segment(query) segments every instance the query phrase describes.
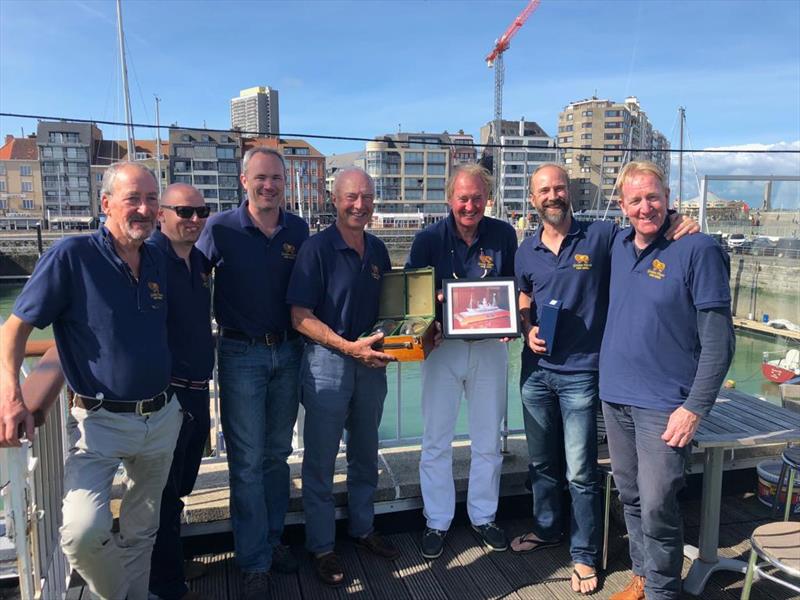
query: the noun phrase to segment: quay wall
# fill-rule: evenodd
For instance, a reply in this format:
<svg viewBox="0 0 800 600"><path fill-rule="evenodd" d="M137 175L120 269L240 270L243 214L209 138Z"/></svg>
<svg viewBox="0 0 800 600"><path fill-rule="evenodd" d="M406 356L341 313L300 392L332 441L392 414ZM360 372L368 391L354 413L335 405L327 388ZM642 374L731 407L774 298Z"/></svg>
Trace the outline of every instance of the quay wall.
<svg viewBox="0 0 800 600"><path fill-rule="evenodd" d="M760 320L763 314L767 314L771 318L782 318L800 324L800 259L790 259L774 257L732 256L730 281L732 297L732 309L735 316L746 317L752 313L754 319Z"/></svg>

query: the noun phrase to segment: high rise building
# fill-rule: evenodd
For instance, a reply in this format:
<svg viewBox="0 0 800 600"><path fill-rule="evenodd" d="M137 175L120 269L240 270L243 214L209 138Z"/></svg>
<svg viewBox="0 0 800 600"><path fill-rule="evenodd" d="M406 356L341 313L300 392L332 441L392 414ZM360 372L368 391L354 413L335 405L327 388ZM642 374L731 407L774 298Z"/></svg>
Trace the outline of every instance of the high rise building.
<svg viewBox="0 0 800 600"><path fill-rule="evenodd" d="M451 168L451 140L448 134L399 133L385 135L366 143L366 169L375 181L375 222L380 225L399 226L411 226L433 221L446 216L448 211L445 195L445 184Z"/></svg>
<svg viewBox="0 0 800 600"><path fill-rule="evenodd" d="M574 210L603 210L611 200L616 200L615 188L618 175L625 163L635 160L650 160L659 165L669 177L669 153L661 151L669 149L669 143L665 136L653 127L636 97L628 97L622 104L594 97L571 103L559 114L558 131L558 142L560 147L568 147L563 150L564 163L571 180L570 193ZM623 148L637 148L635 152L626 152Z"/></svg>
<svg viewBox="0 0 800 600"><path fill-rule="evenodd" d="M43 204L42 183L37 144L35 136L27 138L16 138L12 135L6 135L5 143L0 149L0 229L30 229L43 220Z"/></svg>
<svg viewBox="0 0 800 600"><path fill-rule="evenodd" d="M231 127L251 136L256 134L263 135L279 135L279 110L278 91L267 86L257 86L240 91L239 97L231 99Z"/></svg>
<svg viewBox="0 0 800 600"><path fill-rule="evenodd" d="M94 190L100 186L90 176L91 162L96 144L103 140L101 131L94 124L60 121L56 122L39 122L37 129L37 141L44 194L44 205L45 217L51 229L78 229L92 227L99 212Z"/></svg>
<svg viewBox="0 0 800 600"><path fill-rule="evenodd" d="M499 169L500 177L496 179L498 187L493 197L493 212L496 217L514 219L526 215L529 210L529 183L531 174L543 163L559 163L559 153L556 147L556 139L552 138L535 122L525 121L524 117L518 121L502 120L499 141L501 148ZM496 143L493 120L481 128L481 144ZM491 154L487 148L485 154Z"/></svg>
<svg viewBox="0 0 800 600"><path fill-rule="evenodd" d="M242 154L241 147L241 137L237 132L223 133L182 129L171 129L169 139L169 157L170 181L174 183L186 183L195 186L203 195L207 204L215 212L238 206L241 189L239 178Z"/></svg>

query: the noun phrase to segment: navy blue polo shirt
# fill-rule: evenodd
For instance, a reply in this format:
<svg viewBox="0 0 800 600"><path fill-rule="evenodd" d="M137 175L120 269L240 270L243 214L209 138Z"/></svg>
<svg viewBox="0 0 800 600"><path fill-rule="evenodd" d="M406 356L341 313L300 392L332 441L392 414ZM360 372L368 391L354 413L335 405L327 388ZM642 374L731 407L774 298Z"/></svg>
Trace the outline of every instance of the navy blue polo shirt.
<svg viewBox="0 0 800 600"><path fill-rule="evenodd" d="M210 321L211 314L210 263L197 248L192 248L189 257L191 272L185 260L177 255L168 237L160 231L155 231L147 242L165 254L169 294L167 298L168 310L167 326L169 347L172 355L172 376L200 382L211 378L214 360L214 344Z"/></svg>
<svg viewBox="0 0 800 600"><path fill-rule="evenodd" d="M607 313L611 247L618 228L610 221L583 222L572 219L571 227L557 255L550 251L541 241L542 227L532 236L523 241L516 255L515 268L518 290L532 297L532 321L539 322L543 305L553 300L561 300L563 304L559 316L554 345L549 356L540 356L533 353L527 345L523 345L523 361L538 361L539 367L565 372L597 371L600 350Z"/></svg>
<svg viewBox="0 0 800 600"><path fill-rule="evenodd" d="M483 217L478 224L476 237L469 247L459 235L456 227L454 215L451 210L448 217L428 226L415 236L405 268L434 267L435 286L437 290L442 289L442 279L471 278L514 277L514 258L517 248L516 234L511 224L488 217ZM441 305L437 305L437 318L441 321Z"/></svg>
<svg viewBox="0 0 800 600"><path fill-rule="evenodd" d="M281 210L278 227L271 237L264 235L252 221L246 200L240 207L218 213L210 217L196 246L210 261L215 270L214 291L214 313L219 326L240 331L252 337L291 330L290 308L286 303L286 288L300 248L309 237L308 225L297 216Z"/></svg>
<svg viewBox="0 0 800 600"><path fill-rule="evenodd" d="M685 402L694 380L701 348L697 328L697 310L728 307L731 301L729 283L729 257L710 236L702 234L691 235L676 241L668 241L662 236L669 223L665 223L658 238L637 257L633 240L634 232L631 227L616 234L613 246L608 317L602 344L600 360L600 398L607 402L671 412Z"/></svg>
<svg viewBox="0 0 800 600"><path fill-rule="evenodd" d="M61 363L68 385L80 395L120 401L134 401L152 397L163 391L169 383L171 358L167 341L167 290L166 267L163 254L144 243L140 250L140 270L138 281L126 263L120 259L113 246L113 238L104 226L93 234L67 238L56 244L42 256L29 280L14 304L13 313L23 321L41 329L52 324Z"/></svg>
<svg viewBox="0 0 800 600"><path fill-rule="evenodd" d="M311 309L316 317L344 339L354 341L373 326L378 319L379 303L383 274L391 270L390 258L384 243L373 235L365 232L365 250L363 258L346 244L335 223L307 241L301 249L289 284L286 300L288 304Z"/></svg>

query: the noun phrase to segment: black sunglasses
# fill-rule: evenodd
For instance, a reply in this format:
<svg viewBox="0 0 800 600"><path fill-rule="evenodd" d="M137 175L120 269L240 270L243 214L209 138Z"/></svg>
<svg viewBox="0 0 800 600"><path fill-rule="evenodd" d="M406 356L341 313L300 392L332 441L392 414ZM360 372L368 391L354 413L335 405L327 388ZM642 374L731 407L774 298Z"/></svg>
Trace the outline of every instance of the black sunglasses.
<svg viewBox="0 0 800 600"><path fill-rule="evenodd" d="M189 206L182 206L162 205L161 208L173 210L179 218L186 219L192 218L192 215L196 213L199 219L203 219L208 217L210 213L210 207L206 205L197 207Z"/></svg>

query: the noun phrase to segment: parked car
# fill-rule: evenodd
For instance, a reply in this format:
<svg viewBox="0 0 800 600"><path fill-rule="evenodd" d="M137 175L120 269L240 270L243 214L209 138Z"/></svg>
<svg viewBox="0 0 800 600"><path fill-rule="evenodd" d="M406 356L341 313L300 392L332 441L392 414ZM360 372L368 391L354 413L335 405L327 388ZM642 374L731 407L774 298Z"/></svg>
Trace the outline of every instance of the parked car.
<svg viewBox="0 0 800 600"><path fill-rule="evenodd" d="M800 239L796 238L781 238L776 242L775 247L776 255L780 257L793 258L800 258Z"/></svg>
<svg viewBox="0 0 800 600"><path fill-rule="evenodd" d="M744 245L747 241L745 235L741 233L733 233L727 236L727 245L729 249L733 249L738 248Z"/></svg>
<svg viewBox="0 0 800 600"><path fill-rule="evenodd" d="M741 247L747 249L749 254L756 256L776 256L777 254L775 243L766 237L758 237Z"/></svg>

